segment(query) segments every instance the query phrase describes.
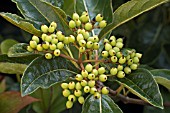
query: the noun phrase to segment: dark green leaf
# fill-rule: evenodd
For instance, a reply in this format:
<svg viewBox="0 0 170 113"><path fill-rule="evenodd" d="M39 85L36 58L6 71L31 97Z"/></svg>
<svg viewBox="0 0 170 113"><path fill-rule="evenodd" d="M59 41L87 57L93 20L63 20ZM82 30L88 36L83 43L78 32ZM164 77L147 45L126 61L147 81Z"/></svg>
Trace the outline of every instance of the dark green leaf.
<svg viewBox="0 0 170 113"><path fill-rule="evenodd" d="M72 15L74 12L74 8L75 2L74 4L75 0L63 0L64 2L62 9L66 12L65 13L71 17L72 17Z"/></svg>
<svg viewBox="0 0 170 113"><path fill-rule="evenodd" d="M133 72L129 75L128 75L122 79L115 80L118 82L121 84L122 84L131 91L131 92L147 102L153 105L154 106L162 109L163 107L163 102L159 89L158 85L154 79L152 74L149 70L143 69L139 69Z"/></svg>
<svg viewBox="0 0 170 113"><path fill-rule="evenodd" d="M154 78L158 84L162 85L168 89L170 90L170 70L164 69L153 69L155 70L151 70L152 75L153 73Z"/></svg>
<svg viewBox="0 0 170 113"><path fill-rule="evenodd" d="M7 20L8 21L20 28L32 34L39 36L41 35L41 31L37 30L29 20L26 20L15 14L7 13L0 13L0 17L1 16Z"/></svg>
<svg viewBox="0 0 170 113"><path fill-rule="evenodd" d="M74 75L76 70L76 69L73 64L65 59L60 57L56 57L50 60L45 59L45 57L43 56L41 57L39 57L32 61L25 71L21 80L21 90L22 96L24 96L30 94L40 87L43 88L48 88L54 84L65 80L69 77Z"/></svg>
<svg viewBox="0 0 170 113"><path fill-rule="evenodd" d="M110 24L106 27L100 32L99 37L102 38L114 29L126 22L141 14L158 6L169 1L170 0L155 0L157 1L153 0L132 0L120 6L113 14L113 21L114 19L113 23Z"/></svg>
<svg viewBox="0 0 170 113"><path fill-rule="evenodd" d="M82 113L123 113L122 111L114 102L108 95L102 95L102 97L98 99L95 99L93 95L89 95L86 99L84 104L83 107Z"/></svg>

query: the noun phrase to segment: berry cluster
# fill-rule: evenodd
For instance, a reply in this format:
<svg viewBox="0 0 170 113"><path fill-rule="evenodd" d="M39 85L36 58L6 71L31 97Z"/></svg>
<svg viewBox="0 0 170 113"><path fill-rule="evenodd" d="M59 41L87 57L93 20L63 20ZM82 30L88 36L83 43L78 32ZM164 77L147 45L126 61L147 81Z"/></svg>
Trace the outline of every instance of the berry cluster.
<svg viewBox="0 0 170 113"><path fill-rule="evenodd" d="M142 56L142 54L138 53L136 53L134 49L130 50L126 50L122 49L124 44L123 43L123 39L121 38L116 39L115 36L111 36L109 40L108 39L104 39L104 41L103 41L105 46L103 52L102 50L102 54L103 58L108 59L113 63L111 64L114 64L112 68L110 69L110 73L111 75L115 75L119 78L121 78L125 77L125 74L130 74L131 72L131 70L136 70L139 64L139 61ZM123 51L126 51L126 54L123 54Z"/></svg>
<svg viewBox="0 0 170 113"><path fill-rule="evenodd" d="M68 98L68 102L67 100L66 105L67 108L71 108L78 97L78 101L81 105L82 104L84 103L84 99L83 95L84 95L88 93L93 94L96 99L100 98L101 94L107 94L109 93L109 89L108 91L107 87L99 87L96 82L99 82L97 81L103 82L107 81L107 75L105 73L106 71L104 67L100 67L98 70L94 68L93 67L91 64L87 64L85 67L85 70L83 70L82 69L81 74L77 74L75 77L75 81L76 82L72 81L68 83L62 83L61 86L63 89L63 96Z"/></svg>

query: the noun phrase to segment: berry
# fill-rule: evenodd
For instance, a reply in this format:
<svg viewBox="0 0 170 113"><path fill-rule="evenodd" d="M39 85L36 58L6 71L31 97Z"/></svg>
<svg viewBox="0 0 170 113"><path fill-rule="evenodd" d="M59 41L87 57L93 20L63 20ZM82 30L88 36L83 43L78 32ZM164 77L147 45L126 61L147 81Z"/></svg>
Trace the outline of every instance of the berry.
<svg viewBox="0 0 170 113"><path fill-rule="evenodd" d="M120 65L121 64L124 64L126 61L126 57L122 56L124 57L120 57L119 60Z"/></svg>
<svg viewBox="0 0 170 113"><path fill-rule="evenodd" d="M113 46L117 45L116 44L116 40L111 40L110 44Z"/></svg>
<svg viewBox="0 0 170 113"><path fill-rule="evenodd" d="M122 71L123 69L123 65L118 65L117 67L118 71Z"/></svg>
<svg viewBox="0 0 170 113"><path fill-rule="evenodd" d="M52 54L50 53L46 53L45 56L46 59L51 59L52 58Z"/></svg>
<svg viewBox="0 0 170 113"><path fill-rule="evenodd" d="M92 71L92 75L93 73L96 77L98 74L98 70L97 69L93 69Z"/></svg>
<svg viewBox="0 0 170 113"><path fill-rule="evenodd" d="M83 86L79 83L81 82L77 82L75 86L75 89L80 90L82 87Z"/></svg>
<svg viewBox="0 0 170 113"><path fill-rule="evenodd" d="M39 43L39 38L38 37L34 35L32 38L33 41L36 41L36 43Z"/></svg>
<svg viewBox="0 0 170 113"><path fill-rule="evenodd" d="M77 13L73 13L72 18L74 20L75 20L79 19L79 15Z"/></svg>
<svg viewBox="0 0 170 113"><path fill-rule="evenodd" d="M85 78L88 76L88 72L86 70L82 70L81 73L84 79Z"/></svg>
<svg viewBox="0 0 170 113"><path fill-rule="evenodd" d="M134 63L139 63L139 58L138 57L134 57L133 60Z"/></svg>
<svg viewBox="0 0 170 113"><path fill-rule="evenodd" d="M32 48L36 48L37 46L37 42L35 41L30 41L30 47Z"/></svg>
<svg viewBox="0 0 170 113"><path fill-rule="evenodd" d="M125 73L123 71L119 71L117 75L118 78L124 78L125 77Z"/></svg>
<svg viewBox="0 0 170 113"><path fill-rule="evenodd" d="M86 45L86 41L85 40L81 40L80 39L79 44L81 47L85 47Z"/></svg>
<svg viewBox="0 0 170 113"><path fill-rule="evenodd" d="M94 67L90 64L88 64L85 66L85 70L88 72L91 72L93 68Z"/></svg>
<svg viewBox="0 0 170 113"><path fill-rule="evenodd" d="M73 29L74 28L76 27L76 24L72 19L69 23L69 27Z"/></svg>
<svg viewBox="0 0 170 113"><path fill-rule="evenodd" d="M94 39L94 37L89 37L88 40L89 41L95 42Z"/></svg>
<svg viewBox="0 0 170 113"><path fill-rule="evenodd" d="M92 48L93 46L93 42L92 41L88 41L86 45L87 48Z"/></svg>
<svg viewBox="0 0 170 113"><path fill-rule="evenodd" d="M41 26L41 30L43 33L47 33L48 31L48 26L47 25L43 25Z"/></svg>
<svg viewBox="0 0 170 113"><path fill-rule="evenodd" d="M48 29L49 34L50 33L53 33L55 31L55 27L51 25L50 25Z"/></svg>
<svg viewBox="0 0 170 113"><path fill-rule="evenodd" d="M109 92L108 88L107 87L103 87L101 91L103 95L104 93L106 96Z"/></svg>
<svg viewBox="0 0 170 113"><path fill-rule="evenodd" d="M55 39L52 39L51 43L53 44L57 44L58 43L58 39L54 38Z"/></svg>
<svg viewBox="0 0 170 113"><path fill-rule="evenodd" d="M116 52L112 49L109 50L109 55L112 56L114 56Z"/></svg>
<svg viewBox="0 0 170 113"><path fill-rule="evenodd" d="M98 70L98 73L101 74L105 73L105 71L106 71L104 67L100 67Z"/></svg>
<svg viewBox="0 0 170 113"><path fill-rule="evenodd" d="M44 32L41 36L41 38L44 42L45 40L45 39L47 35L48 34L44 34Z"/></svg>
<svg viewBox="0 0 170 113"><path fill-rule="evenodd" d="M57 43L57 48L59 49L63 49L64 45L62 42L58 42L60 43Z"/></svg>
<svg viewBox="0 0 170 113"><path fill-rule="evenodd" d="M76 97L80 97L82 94L83 93L79 90L75 90L74 93L74 94Z"/></svg>
<svg viewBox="0 0 170 113"><path fill-rule="evenodd" d="M79 52L81 53L85 52L85 49L87 48L83 47L79 47Z"/></svg>
<svg viewBox="0 0 170 113"><path fill-rule="evenodd" d="M137 53L134 55L140 59L142 56L142 54L138 53Z"/></svg>
<svg viewBox="0 0 170 113"><path fill-rule="evenodd" d="M42 43L42 47L45 49L48 49L49 47L49 42L46 42L46 41Z"/></svg>
<svg viewBox="0 0 170 113"><path fill-rule="evenodd" d="M81 26L81 22L78 18L76 21L75 19L76 26L79 27Z"/></svg>
<svg viewBox="0 0 170 113"><path fill-rule="evenodd" d="M70 89L74 89L75 87L75 82L69 82L68 87Z"/></svg>
<svg viewBox="0 0 170 113"><path fill-rule="evenodd" d="M54 34L49 35L53 38L51 39L56 38L58 37L56 36L58 35Z"/></svg>
<svg viewBox="0 0 170 113"><path fill-rule="evenodd" d="M96 50L100 49L99 48L99 43L95 42L93 45L93 49Z"/></svg>
<svg viewBox="0 0 170 113"><path fill-rule="evenodd" d="M107 24L105 20L103 20L99 22L99 27L102 28L106 27Z"/></svg>
<svg viewBox="0 0 170 113"><path fill-rule="evenodd" d="M117 58L116 56L112 56L111 59L112 62L115 63L116 63L118 59Z"/></svg>
<svg viewBox="0 0 170 113"><path fill-rule="evenodd" d="M133 64L131 66L130 64L130 68L133 70L136 70L138 66L137 64Z"/></svg>
<svg viewBox="0 0 170 113"><path fill-rule="evenodd" d="M99 40L98 36L96 35L92 36L94 37L94 42L98 42Z"/></svg>
<svg viewBox="0 0 170 113"><path fill-rule="evenodd" d="M81 83L82 86L86 86L87 85L87 81L86 80L82 80Z"/></svg>
<svg viewBox="0 0 170 113"><path fill-rule="evenodd" d="M124 71L126 74L130 74L131 72L131 68L130 67L126 67L125 66Z"/></svg>
<svg viewBox="0 0 170 113"><path fill-rule="evenodd" d="M122 55L123 57L122 52L117 52L116 55L118 58L122 57Z"/></svg>
<svg viewBox="0 0 170 113"><path fill-rule="evenodd" d="M93 86L90 90L90 93L93 94L97 92L97 89L94 87Z"/></svg>
<svg viewBox="0 0 170 113"><path fill-rule="evenodd" d="M111 75L116 75L118 71L118 69L113 67L113 69L112 67L110 71Z"/></svg>
<svg viewBox="0 0 170 113"><path fill-rule="evenodd" d="M104 43L109 43L109 40L108 39L104 39L103 42Z"/></svg>
<svg viewBox="0 0 170 113"><path fill-rule="evenodd" d="M49 35L48 34L45 38L45 41L50 42L52 41L52 37Z"/></svg>
<svg viewBox="0 0 170 113"><path fill-rule="evenodd" d="M90 35L89 32L86 31L82 33L84 38L87 40L88 39Z"/></svg>
<svg viewBox="0 0 170 113"><path fill-rule="evenodd" d="M69 44L69 37L64 37L64 39L63 43L65 44Z"/></svg>
<svg viewBox="0 0 170 113"><path fill-rule="evenodd" d="M123 47L123 43L121 42L117 42L116 45L116 47L121 48Z"/></svg>
<svg viewBox="0 0 170 113"><path fill-rule="evenodd" d="M78 98L78 102L81 104L85 103L83 102L85 101L83 96L81 96Z"/></svg>
<svg viewBox="0 0 170 113"><path fill-rule="evenodd" d="M68 97L71 93L68 89L64 89L62 93L64 97Z"/></svg>
<svg viewBox="0 0 170 113"><path fill-rule="evenodd" d="M88 79L93 80L91 79L95 79L95 75L93 74L89 74L88 77Z"/></svg>
<svg viewBox="0 0 170 113"><path fill-rule="evenodd" d="M71 101L67 101L66 104L66 108L69 109L73 107L73 102Z"/></svg>
<svg viewBox="0 0 170 113"><path fill-rule="evenodd" d="M50 44L50 50L55 50L57 46L54 44Z"/></svg>
<svg viewBox="0 0 170 113"><path fill-rule="evenodd" d="M68 98L69 101L74 102L76 101L76 97L73 95L69 95Z"/></svg>
<svg viewBox="0 0 170 113"><path fill-rule="evenodd" d="M102 56L105 58L107 58L109 55L108 51L102 51Z"/></svg>
<svg viewBox="0 0 170 113"><path fill-rule="evenodd" d="M91 23L89 22L90 23L86 23L84 27L86 28L84 29L88 31L92 30L92 26L93 27Z"/></svg>
<svg viewBox="0 0 170 113"><path fill-rule="evenodd" d="M27 50L30 52L33 52L35 50L29 46L27 46Z"/></svg>
<svg viewBox="0 0 170 113"><path fill-rule="evenodd" d="M81 16L80 19L81 22L85 23L89 21L89 17L88 14L85 14Z"/></svg>
<svg viewBox="0 0 170 113"><path fill-rule="evenodd" d="M57 33L56 34L59 41L63 41L64 40L64 36L61 31L57 31Z"/></svg>
<svg viewBox="0 0 170 113"><path fill-rule="evenodd" d="M107 80L107 76L103 74L102 73L99 77L99 79L101 82L105 82Z"/></svg>
<svg viewBox="0 0 170 113"><path fill-rule="evenodd" d="M83 76L81 74L77 74L75 78L78 82L79 81L83 80Z"/></svg>
<svg viewBox="0 0 170 113"><path fill-rule="evenodd" d="M132 65L133 64L133 60L131 59L130 58L127 62L128 65Z"/></svg>
<svg viewBox="0 0 170 113"><path fill-rule="evenodd" d="M91 92L90 91L90 87L89 86L85 86L84 88L84 92L87 93Z"/></svg>
<svg viewBox="0 0 170 113"><path fill-rule="evenodd" d="M53 21L50 25L51 26L53 26L56 30L57 26L57 23Z"/></svg>
<svg viewBox="0 0 170 113"><path fill-rule="evenodd" d="M67 89L68 87L68 83L62 83L61 86L63 89Z"/></svg>
<svg viewBox="0 0 170 113"><path fill-rule="evenodd" d="M95 85L95 80L91 80L89 81L88 82L88 86L90 87L94 87Z"/></svg>
<svg viewBox="0 0 170 113"><path fill-rule="evenodd" d="M113 48L112 47L109 43L106 43L105 46L105 50L108 51Z"/></svg>
<svg viewBox="0 0 170 113"><path fill-rule="evenodd" d="M95 18L96 21L99 22L103 20L103 16L100 14L98 14Z"/></svg>
<svg viewBox="0 0 170 113"><path fill-rule="evenodd" d="M81 40L85 39L84 38L82 34L78 34L76 38L78 42Z"/></svg>
<svg viewBox="0 0 170 113"><path fill-rule="evenodd" d="M121 38L119 38L115 41L123 43L123 39Z"/></svg>
<svg viewBox="0 0 170 113"><path fill-rule="evenodd" d="M118 47L114 47L113 49L115 52L119 52L120 50Z"/></svg>
<svg viewBox="0 0 170 113"><path fill-rule="evenodd" d="M61 50L58 49L54 50L54 54L55 56L59 56L60 55L60 51Z"/></svg>
<svg viewBox="0 0 170 113"><path fill-rule="evenodd" d="M38 44L36 49L39 51L43 51L43 48L41 44Z"/></svg>
<svg viewBox="0 0 170 113"><path fill-rule="evenodd" d="M95 93L94 94L94 98L99 99L101 96L102 95L98 92L97 92Z"/></svg>
<svg viewBox="0 0 170 113"><path fill-rule="evenodd" d="M70 35L69 39L68 37L69 42L74 43L75 41L75 37L72 35Z"/></svg>

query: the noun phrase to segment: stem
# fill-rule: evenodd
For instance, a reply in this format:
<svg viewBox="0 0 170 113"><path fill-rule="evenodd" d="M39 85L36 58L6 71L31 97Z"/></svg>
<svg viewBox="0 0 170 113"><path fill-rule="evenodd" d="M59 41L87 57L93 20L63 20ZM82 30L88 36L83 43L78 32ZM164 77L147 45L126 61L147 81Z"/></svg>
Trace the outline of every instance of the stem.
<svg viewBox="0 0 170 113"><path fill-rule="evenodd" d="M69 56L63 55L65 54L60 54L60 56L73 61L76 62L77 62L79 61Z"/></svg>
<svg viewBox="0 0 170 113"><path fill-rule="evenodd" d="M84 60L83 63L94 62L104 62L106 60Z"/></svg>
<svg viewBox="0 0 170 113"><path fill-rule="evenodd" d="M95 59L97 62L98 58L98 50L95 50ZM99 63L96 62L95 61L96 69L100 68L99 67L99 65L96 65L97 64Z"/></svg>
<svg viewBox="0 0 170 113"><path fill-rule="evenodd" d="M67 45L66 44L66 48L68 52L72 59L73 58L74 58L71 51Z"/></svg>
<svg viewBox="0 0 170 113"><path fill-rule="evenodd" d="M20 83L21 81L20 74L16 74L17 81Z"/></svg>

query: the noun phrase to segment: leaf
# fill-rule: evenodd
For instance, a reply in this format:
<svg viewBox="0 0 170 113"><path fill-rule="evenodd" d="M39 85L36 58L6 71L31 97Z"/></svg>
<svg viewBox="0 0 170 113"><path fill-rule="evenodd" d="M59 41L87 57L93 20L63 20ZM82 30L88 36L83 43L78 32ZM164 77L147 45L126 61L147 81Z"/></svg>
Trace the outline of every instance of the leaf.
<svg viewBox="0 0 170 113"><path fill-rule="evenodd" d="M170 70L166 69L153 69L155 70L151 70L152 75L153 73L154 78L158 84L162 85L168 89L170 90Z"/></svg>
<svg viewBox="0 0 170 113"><path fill-rule="evenodd" d="M53 5L58 7L62 9L63 5L65 5L65 1L63 0L42 0L50 3ZM69 0L70 1L72 0ZM68 0L67 0L67 1L68 1Z"/></svg>
<svg viewBox="0 0 170 113"><path fill-rule="evenodd" d="M1 47L1 53L3 54L7 54L10 47L17 43L19 43L15 40L11 39L7 39L2 42L1 43L0 47L1 45L0 49Z"/></svg>
<svg viewBox="0 0 170 113"><path fill-rule="evenodd" d="M75 11L74 10L75 0L63 0L64 2L62 7L61 7L64 12L65 10L65 13L71 17L72 17L72 15Z"/></svg>
<svg viewBox="0 0 170 113"><path fill-rule="evenodd" d="M122 111L114 102L108 95L102 95L102 97L98 99L95 99L93 95L89 95L86 99L84 105L83 103L83 108L82 113L123 113Z"/></svg>
<svg viewBox="0 0 170 113"><path fill-rule="evenodd" d="M5 92L0 94L0 105L1 113L17 113L23 108L27 105L32 103L38 101L38 100L34 98L29 96L21 97L19 92L11 91L9 92Z"/></svg>
<svg viewBox="0 0 170 113"><path fill-rule="evenodd" d="M158 85L154 79L152 74L149 70L145 69L137 69L137 70L128 75L122 79L115 80L118 82L121 84L122 84L134 94L141 98L143 100L147 102L156 107L163 109L163 102L159 89Z"/></svg>
<svg viewBox="0 0 170 113"><path fill-rule="evenodd" d="M24 73L21 80L21 90L22 96L24 96L32 93L37 89L40 87L43 88L48 88L56 83L66 80L66 79L74 74L76 74L76 69L73 64L65 59L60 57L56 57L52 59L48 60L43 56L41 57L39 57L34 60L29 64Z"/></svg>
<svg viewBox="0 0 170 113"><path fill-rule="evenodd" d="M7 13L0 13L0 17L1 15L2 17L16 26L32 34L39 36L41 35L41 31L37 30L29 20L26 20L15 14Z"/></svg>
<svg viewBox="0 0 170 113"><path fill-rule="evenodd" d="M122 5L117 9L116 10L113 14L113 21L114 19L113 23L112 23L107 26L100 32L99 37L100 38L102 38L114 29L128 21L139 15L156 7L160 5L169 1L170 0L132 0Z"/></svg>

